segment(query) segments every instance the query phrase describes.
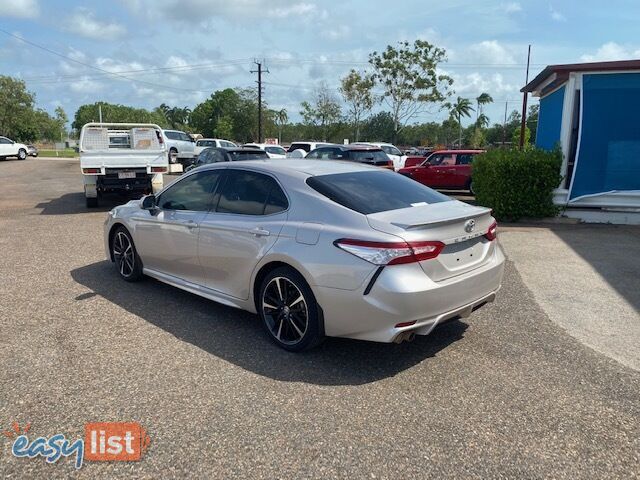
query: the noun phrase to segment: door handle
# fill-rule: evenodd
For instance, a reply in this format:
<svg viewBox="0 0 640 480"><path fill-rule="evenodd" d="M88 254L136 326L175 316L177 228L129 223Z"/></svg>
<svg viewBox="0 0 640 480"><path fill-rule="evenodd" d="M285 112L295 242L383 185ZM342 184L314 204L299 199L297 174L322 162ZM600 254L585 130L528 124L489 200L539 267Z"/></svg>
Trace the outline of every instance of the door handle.
<svg viewBox="0 0 640 480"><path fill-rule="evenodd" d="M260 227L256 227L256 228L250 230L250 234L251 233L256 236L269 236L270 234L271 233L267 230L261 229Z"/></svg>
<svg viewBox="0 0 640 480"><path fill-rule="evenodd" d="M191 220L187 220L189 221L184 222L184 224L187 228L192 229L198 227L198 225L195 221Z"/></svg>

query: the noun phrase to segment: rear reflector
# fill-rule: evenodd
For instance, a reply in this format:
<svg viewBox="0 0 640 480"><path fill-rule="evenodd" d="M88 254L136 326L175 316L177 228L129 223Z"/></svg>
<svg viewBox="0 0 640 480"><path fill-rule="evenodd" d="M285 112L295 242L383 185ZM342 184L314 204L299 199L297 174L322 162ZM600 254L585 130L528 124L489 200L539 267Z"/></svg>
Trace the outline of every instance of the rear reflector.
<svg viewBox="0 0 640 480"><path fill-rule="evenodd" d="M85 174L97 174L101 173L101 169L99 168L83 168L82 171Z"/></svg>
<svg viewBox="0 0 640 480"><path fill-rule="evenodd" d="M167 168L165 167L151 167L151 172L154 173L163 173L167 172Z"/></svg>
<svg viewBox="0 0 640 480"><path fill-rule="evenodd" d="M395 325L395 328L399 328L411 326L415 324L417 322L415 321L410 321L408 322L402 322Z"/></svg>
<svg viewBox="0 0 640 480"><path fill-rule="evenodd" d="M496 239L497 237L497 222L494 221L489 228L485 236L488 240L492 241Z"/></svg>
<svg viewBox="0 0 640 480"><path fill-rule="evenodd" d="M436 258L445 246L442 242L434 241L412 242L376 242L352 239L341 239L334 242L337 247L362 259L370 263L377 265L388 265L412 263L424 260Z"/></svg>

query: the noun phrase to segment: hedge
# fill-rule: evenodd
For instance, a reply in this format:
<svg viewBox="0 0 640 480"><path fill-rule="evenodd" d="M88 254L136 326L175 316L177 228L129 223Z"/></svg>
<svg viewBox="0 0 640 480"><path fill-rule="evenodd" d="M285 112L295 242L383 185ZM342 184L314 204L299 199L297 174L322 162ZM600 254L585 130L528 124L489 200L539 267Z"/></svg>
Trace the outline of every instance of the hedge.
<svg viewBox="0 0 640 480"><path fill-rule="evenodd" d="M478 156L473 163L473 188L478 204L492 208L494 216L501 220L516 221L522 218L540 218L558 215L558 208L552 203L552 192L561 183L560 169L563 156L559 150L549 151L532 148L523 150L494 149Z"/></svg>

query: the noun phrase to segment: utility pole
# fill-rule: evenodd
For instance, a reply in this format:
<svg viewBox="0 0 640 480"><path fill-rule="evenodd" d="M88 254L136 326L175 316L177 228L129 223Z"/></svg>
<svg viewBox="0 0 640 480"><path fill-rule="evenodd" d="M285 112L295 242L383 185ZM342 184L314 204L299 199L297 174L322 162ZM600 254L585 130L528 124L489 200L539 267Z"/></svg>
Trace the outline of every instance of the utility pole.
<svg viewBox="0 0 640 480"><path fill-rule="evenodd" d="M521 150L523 149L525 140L526 118L526 111L527 107L528 93L525 91L523 94L523 98L522 117L520 133L520 139L519 146ZM528 52L526 72L526 78L525 85L528 84L529 71L531 48L531 44L528 47Z"/></svg>
<svg viewBox="0 0 640 480"><path fill-rule="evenodd" d="M258 84L258 143L262 143L263 136L262 113L262 95L263 91L262 82L262 73L269 73L269 69L263 69L263 63L254 60L254 64L257 65L257 70L251 70L251 73L258 73L258 79L256 83Z"/></svg>
<svg viewBox="0 0 640 480"><path fill-rule="evenodd" d="M99 108L99 122L102 123L102 111L100 103L98 106Z"/></svg>
<svg viewBox="0 0 640 480"><path fill-rule="evenodd" d="M502 143L503 148L504 148L506 141L506 127L507 117L508 101L505 101L505 109L503 127L503 145Z"/></svg>

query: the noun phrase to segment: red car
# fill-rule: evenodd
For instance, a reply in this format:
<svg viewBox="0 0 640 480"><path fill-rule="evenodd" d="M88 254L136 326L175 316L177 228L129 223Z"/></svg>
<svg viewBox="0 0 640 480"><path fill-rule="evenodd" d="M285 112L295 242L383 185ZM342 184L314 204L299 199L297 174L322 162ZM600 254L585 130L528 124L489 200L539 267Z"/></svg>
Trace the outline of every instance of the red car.
<svg viewBox="0 0 640 480"><path fill-rule="evenodd" d="M484 153L484 150L440 150L433 153L421 164L401 169L398 172L415 180L429 187L445 189L455 189L470 190L473 194L472 178L471 174L472 170L472 163L474 156Z"/></svg>

